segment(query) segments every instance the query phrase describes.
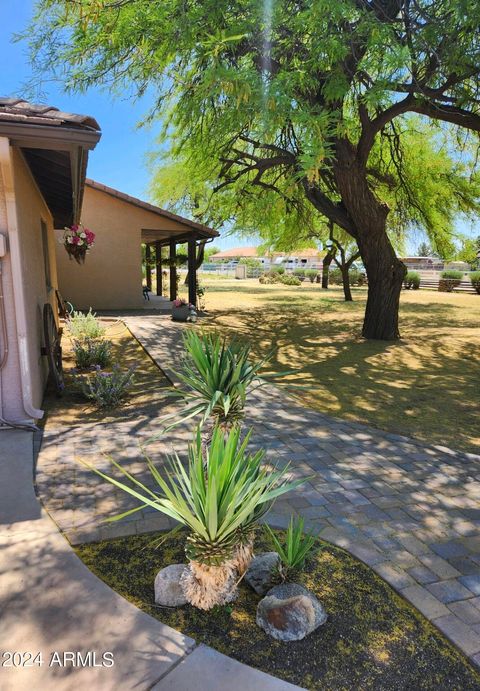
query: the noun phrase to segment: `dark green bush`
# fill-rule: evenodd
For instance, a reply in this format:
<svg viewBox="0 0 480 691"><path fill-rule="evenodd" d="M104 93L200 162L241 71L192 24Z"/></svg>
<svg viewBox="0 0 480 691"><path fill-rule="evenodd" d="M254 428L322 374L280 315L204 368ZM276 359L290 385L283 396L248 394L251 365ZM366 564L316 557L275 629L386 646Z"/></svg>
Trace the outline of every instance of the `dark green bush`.
<svg viewBox="0 0 480 691"><path fill-rule="evenodd" d="M305 276L309 279L311 283L314 283L318 273L319 272L315 269L307 269L305 272Z"/></svg>
<svg viewBox="0 0 480 691"><path fill-rule="evenodd" d="M415 271L408 271L404 279L404 287L407 289L419 289L421 280L420 274Z"/></svg>

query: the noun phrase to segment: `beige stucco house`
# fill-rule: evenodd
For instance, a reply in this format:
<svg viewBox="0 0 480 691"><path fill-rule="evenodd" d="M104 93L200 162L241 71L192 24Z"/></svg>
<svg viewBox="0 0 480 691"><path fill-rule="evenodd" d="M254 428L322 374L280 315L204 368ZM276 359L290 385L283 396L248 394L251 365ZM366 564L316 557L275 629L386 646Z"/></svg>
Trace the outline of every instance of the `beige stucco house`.
<svg viewBox="0 0 480 691"><path fill-rule="evenodd" d="M49 106L36 106L19 99L0 99L0 424L29 422L42 417L41 405L47 376L46 357L41 353L44 342L42 313L45 303L50 302L57 315L55 291L57 280L54 227L61 227L77 222L80 216L88 155L100 138L99 126L92 117L65 113Z"/></svg>
<svg viewBox="0 0 480 691"><path fill-rule="evenodd" d="M143 306L142 283L142 243L146 246L147 259L157 269L157 294L161 295L162 281L161 248L168 245L170 257L175 255L176 245L186 243L189 251L189 302L196 303L195 281L196 277L195 264L198 245L216 237L218 233L201 224L182 217L87 178L85 186L81 218L82 224L96 234L95 243L87 255L85 263L80 265L70 259L60 242L56 243L58 282L62 296L78 309L113 310L135 309ZM170 299L176 299L175 266L170 265ZM150 270L147 274L147 283L151 289ZM57 230L57 239L61 241L62 231Z"/></svg>

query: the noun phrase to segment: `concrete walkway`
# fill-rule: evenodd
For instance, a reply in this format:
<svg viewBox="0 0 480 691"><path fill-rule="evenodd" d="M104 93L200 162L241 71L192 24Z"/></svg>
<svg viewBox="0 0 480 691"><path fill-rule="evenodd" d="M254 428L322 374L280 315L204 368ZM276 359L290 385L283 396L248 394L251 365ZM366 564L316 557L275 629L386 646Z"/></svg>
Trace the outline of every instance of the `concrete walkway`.
<svg viewBox="0 0 480 691"><path fill-rule="evenodd" d="M480 456L456 452L439 446L427 446L406 438L329 417L299 405L273 387L265 387L249 399L246 424L255 426L254 445L266 448L270 459L280 464L292 461L293 475L306 478L306 484L294 494L276 503L268 521L279 527L285 526L292 513L304 515L309 526L326 539L345 548L369 565L446 634L475 664L480 665ZM40 493L54 519L73 543L158 530L170 526L167 519L152 513L133 514L128 521L107 526L100 526L101 517L118 513L132 505L128 496L107 485L91 472L84 471L76 461L81 456L97 464L108 463L101 460L100 451L109 451L130 471L147 478L138 445L157 431L128 422L104 427L97 425L70 437L61 430L48 430L44 437L38 463L37 483ZM135 335L162 369L174 380L181 355L180 337L183 326L164 316L128 316L125 320ZM180 451L190 435L190 430L180 427L148 447L149 454L158 464L172 444Z"/></svg>
<svg viewBox="0 0 480 691"><path fill-rule="evenodd" d="M202 679L202 688L214 691L227 688L244 691L263 689L270 691L293 691L298 688L243 665L202 645L143 613L114 592L87 569L60 534L55 524L41 507L33 489L33 454L32 433L0 429L0 653L3 663L0 667L0 691L141 691L153 688L158 691L190 691L199 687L198 680ZM16 667L7 667L9 659L7 652L31 653L32 657L13 657ZM114 666L102 666L103 654L109 652L113 657ZM86 667L80 666L79 653Z"/></svg>

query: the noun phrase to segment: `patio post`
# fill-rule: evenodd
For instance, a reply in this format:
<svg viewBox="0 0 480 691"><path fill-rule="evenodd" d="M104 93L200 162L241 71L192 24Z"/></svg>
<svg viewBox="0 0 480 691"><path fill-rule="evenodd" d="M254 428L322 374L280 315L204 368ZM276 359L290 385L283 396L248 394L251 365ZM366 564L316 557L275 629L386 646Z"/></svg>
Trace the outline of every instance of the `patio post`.
<svg viewBox="0 0 480 691"><path fill-rule="evenodd" d="M151 268L150 264L151 260L151 248L149 244L146 244L145 249L145 253L146 275L146 282L147 288L151 291L152 287L151 274Z"/></svg>
<svg viewBox="0 0 480 691"><path fill-rule="evenodd" d="M174 240L170 240L169 247L170 271L170 300L172 301L177 298L177 273L175 261L176 259L176 244Z"/></svg>
<svg viewBox="0 0 480 691"><path fill-rule="evenodd" d="M163 283L162 278L162 259L161 252L162 248L160 242L155 242L156 267L156 292L157 296L161 296L162 294Z"/></svg>
<svg viewBox="0 0 480 691"><path fill-rule="evenodd" d="M189 303L193 304L196 308L197 301L196 286L196 243L195 239L191 240L188 240L188 287Z"/></svg>

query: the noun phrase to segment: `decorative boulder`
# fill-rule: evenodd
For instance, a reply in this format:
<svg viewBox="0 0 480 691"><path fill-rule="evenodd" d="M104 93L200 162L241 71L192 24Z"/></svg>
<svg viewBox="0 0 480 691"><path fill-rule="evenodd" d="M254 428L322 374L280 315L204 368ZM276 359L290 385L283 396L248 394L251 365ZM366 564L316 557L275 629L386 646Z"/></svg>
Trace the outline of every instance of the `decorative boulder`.
<svg viewBox="0 0 480 691"><path fill-rule="evenodd" d="M258 595L265 595L269 589L273 586L278 575L278 571L280 564L280 559L277 552L273 551L260 554L253 558L245 575L245 580L253 589Z"/></svg>
<svg viewBox="0 0 480 691"><path fill-rule="evenodd" d="M327 620L327 615L323 607L314 595L301 585L292 583L274 586L259 603L257 609L256 622L267 634L278 640L285 641L301 640L321 625Z"/></svg>
<svg viewBox="0 0 480 691"><path fill-rule="evenodd" d="M181 578L188 567L182 564L172 564L160 570L156 576L154 585L155 599L155 603L162 606L175 607L186 605L187 601L180 583Z"/></svg>

